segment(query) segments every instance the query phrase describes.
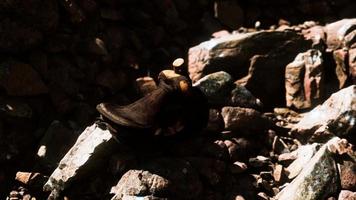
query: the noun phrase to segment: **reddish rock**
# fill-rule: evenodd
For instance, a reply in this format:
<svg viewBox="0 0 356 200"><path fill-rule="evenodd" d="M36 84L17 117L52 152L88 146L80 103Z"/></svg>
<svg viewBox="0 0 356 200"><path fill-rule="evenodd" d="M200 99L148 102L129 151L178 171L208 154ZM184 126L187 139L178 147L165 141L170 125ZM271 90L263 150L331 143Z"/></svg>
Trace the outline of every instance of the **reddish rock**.
<svg viewBox="0 0 356 200"><path fill-rule="evenodd" d="M349 68L349 73L351 77L352 83L352 84L356 84L356 48L354 48L349 50L349 63L348 61Z"/></svg>
<svg viewBox="0 0 356 200"><path fill-rule="evenodd" d="M322 98L324 86L323 82L324 80L324 71L322 55L320 51L316 50L310 50L303 53L298 54L294 61L286 66L285 75L286 97L286 105L289 107L294 107L298 109L302 109L309 108L319 103Z"/></svg>
<svg viewBox="0 0 356 200"><path fill-rule="evenodd" d="M6 91L8 95L15 96L27 96L43 94L49 92L47 87L42 80L40 76L30 65L18 62L9 62L7 63L2 63L1 65L3 69L1 75L0 84Z"/></svg>
<svg viewBox="0 0 356 200"><path fill-rule="evenodd" d="M341 190L340 194L339 192L338 200L356 200L356 192L354 192L347 190Z"/></svg>
<svg viewBox="0 0 356 200"><path fill-rule="evenodd" d="M346 161L346 160L341 163L340 164L340 168L339 166L340 172L341 188L347 190L355 191L356 189L356 166L355 161Z"/></svg>
<svg viewBox="0 0 356 200"><path fill-rule="evenodd" d="M348 62L348 51L344 49L338 49L333 52L333 56L336 63L335 73L339 82L339 89L340 89L345 87L348 80L349 75L348 70L348 66L347 68Z"/></svg>
<svg viewBox="0 0 356 200"><path fill-rule="evenodd" d="M326 25L324 29L327 35L327 44L328 48L333 50L347 46L349 46L350 42L345 40L348 36L348 34L355 34L351 32L356 29L356 20L355 18L353 19L345 19Z"/></svg>

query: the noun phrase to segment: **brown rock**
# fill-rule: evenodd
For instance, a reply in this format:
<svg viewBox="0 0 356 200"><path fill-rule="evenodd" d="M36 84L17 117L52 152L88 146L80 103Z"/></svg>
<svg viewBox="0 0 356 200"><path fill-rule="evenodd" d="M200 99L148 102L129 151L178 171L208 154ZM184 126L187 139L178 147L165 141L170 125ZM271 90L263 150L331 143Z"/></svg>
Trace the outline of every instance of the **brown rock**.
<svg viewBox="0 0 356 200"><path fill-rule="evenodd" d="M339 192L338 200L356 200L356 192L354 192L347 190L341 190L340 194Z"/></svg>
<svg viewBox="0 0 356 200"><path fill-rule="evenodd" d="M282 181L285 176L285 174L284 169L282 165L277 164L274 169L273 173L273 177L276 182L279 183Z"/></svg>
<svg viewBox="0 0 356 200"><path fill-rule="evenodd" d="M286 105L289 107L295 107L301 109L309 108L317 104L321 100L323 93L324 70L322 56L321 52L317 50L309 50L306 52L298 54L294 61L287 65L285 72L286 99Z"/></svg>
<svg viewBox="0 0 356 200"><path fill-rule="evenodd" d="M33 189L40 191L42 191L42 187L46 181L48 177L46 177L39 173L29 172L17 172L16 175L15 179L23 184L24 184Z"/></svg>
<svg viewBox="0 0 356 200"><path fill-rule="evenodd" d="M144 96L156 89L157 87L156 83L153 78L146 76L148 77L141 77L136 79L136 83L139 93L143 96Z"/></svg>
<svg viewBox="0 0 356 200"><path fill-rule="evenodd" d="M345 47L345 37L354 30L355 30L356 26L356 19L345 19L326 25L324 29L327 35L327 44L328 48L334 50L340 48Z"/></svg>
<svg viewBox="0 0 356 200"><path fill-rule="evenodd" d="M255 110L250 108L230 107L224 107L223 106L221 115L222 114L225 126L225 129L230 130L240 130L244 129L257 130L263 130L269 127L270 123L268 119L264 117L261 113Z"/></svg>
<svg viewBox="0 0 356 200"><path fill-rule="evenodd" d="M349 73L351 77L352 83L352 84L356 84L356 48L354 48L349 50L349 59L348 63L349 67Z"/></svg>
<svg viewBox="0 0 356 200"><path fill-rule="evenodd" d="M8 95L15 96L27 96L43 94L48 92L48 89L41 79L39 75L30 65L18 62L10 62L6 63L1 63L3 69L0 80L0 84L6 91Z"/></svg>
<svg viewBox="0 0 356 200"><path fill-rule="evenodd" d="M321 50L325 49L326 35L322 26L314 26L310 28L302 31L302 33L307 40L311 40L313 43L312 42L312 47L316 49Z"/></svg>
<svg viewBox="0 0 356 200"><path fill-rule="evenodd" d="M338 49L333 52L333 56L336 63L335 73L339 82L339 89L344 88L346 85L348 78L349 75L348 70L348 66L347 68L348 63L346 62L348 62L347 57L348 59L348 51L344 49Z"/></svg>
<svg viewBox="0 0 356 200"><path fill-rule="evenodd" d="M303 38L292 32L280 32L261 31L259 32L229 35L216 39L212 39L189 49L188 67L190 76L193 82L195 82L204 76L213 72L221 71L225 71L234 77L237 78L244 76L248 71L247 67L250 62L250 58L255 55L265 54L273 49L283 46L287 42L292 45L291 49L296 53L301 51L299 47L304 45Z"/></svg>

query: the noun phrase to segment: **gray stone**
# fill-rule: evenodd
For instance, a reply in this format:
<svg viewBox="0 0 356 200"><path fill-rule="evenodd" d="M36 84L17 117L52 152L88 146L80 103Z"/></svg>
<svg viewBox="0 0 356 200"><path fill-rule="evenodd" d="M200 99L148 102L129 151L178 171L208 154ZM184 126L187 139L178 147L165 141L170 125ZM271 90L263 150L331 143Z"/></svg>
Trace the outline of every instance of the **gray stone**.
<svg viewBox="0 0 356 200"><path fill-rule="evenodd" d="M286 66L285 75L286 97L286 103L287 107L294 107L298 109L302 109L309 108L319 103L322 97L324 90L323 92L324 71L322 55L320 51L312 49L302 53L298 54L294 61Z"/></svg>
<svg viewBox="0 0 356 200"><path fill-rule="evenodd" d="M44 191L51 192L49 199L58 199L62 191L70 186L73 181L79 179L87 174L87 173L103 164L104 158L109 156L107 155L111 153L110 151L116 142L113 137L109 130L99 124L95 124L86 128L78 138L76 142L73 146L62 159L59 163L58 167L53 172L44 186Z"/></svg>
<svg viewBox="0 0 356 200"><path fill-rule="evenodd" d="M352 85L335 93L321 105L318 106L308 113L301 119L299 123L292 128L291 133L305 141L309 139L313 134L313 137L317 138L328 132L332 133L338 136L346 135L350 133L355 130L356 112L356 85Z"/></svg>
<svg viewBox="0 0 356 200"><path fill-rule="evenodd" d="M328 149L329 142L334 142L330 140L328 143L322 146L319 150L313 157L305 166L299 175L286 187L279 193L277 194L276 199L281 200L307 200L324 199L328 197L338 191L338 170L332 154ZM331 140L339 140L339 138L334 138Z"/></svg>

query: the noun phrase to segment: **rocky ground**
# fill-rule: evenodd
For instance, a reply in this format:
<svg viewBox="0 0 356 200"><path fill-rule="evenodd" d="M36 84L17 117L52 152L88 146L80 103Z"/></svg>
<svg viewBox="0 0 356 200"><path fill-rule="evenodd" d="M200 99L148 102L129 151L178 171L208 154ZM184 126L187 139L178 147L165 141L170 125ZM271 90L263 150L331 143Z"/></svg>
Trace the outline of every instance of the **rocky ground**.
<svg viewBox="0 0 356 200"><path fill-rule="evenodd" d="M304 199L331 199L348 200L356 199L355 133L356 111L356 38L355 2L346 0L309 2L304 0L284 1L274 0L267 3L263 1L215 1L157 0L153 1L127 0L34 0L26 1L8 0L0 3L0 198L17 199L152 199ZM171 68L172 62L181 56L193 85L204 93L209 103L209 122L204 130L182 140L149 141L138 138L128 143L118 142L100 123L94 123L99 115L95 109L96 104L105 101L125 105L141 97L154 88L157 75L163 69Z"/></svg>

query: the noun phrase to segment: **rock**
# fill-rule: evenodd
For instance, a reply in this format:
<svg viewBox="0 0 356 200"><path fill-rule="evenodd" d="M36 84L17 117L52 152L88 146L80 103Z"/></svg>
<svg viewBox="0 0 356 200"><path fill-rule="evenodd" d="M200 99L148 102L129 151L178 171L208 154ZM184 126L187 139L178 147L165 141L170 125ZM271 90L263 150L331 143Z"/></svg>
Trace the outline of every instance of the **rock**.
<svg viewBox="0 0 356 200"><path fill-rule="evenodd" d="M305 38L305 39L313 41L312 42L312 48L322 51L325 49L326 37L326 33L324 32L324 28L321 26L314 26L305 30L302 30L302 33Z"/></svg>
<svg viewBox="0 0 356 200"><path fill-rule="evenodd" d="M110 191L116 195L111 199L124 199L125 196L152 196L156 198L161 197L165 198L192 199L197 199L201 194L202 190L202 186L195 171L188 162L182 160L169 158L161 158L149 161L141 167L144 170L130 170L123 175L117 185Z"/></svg>
<svg viewBox="0 0 356 200"><path fill-rule="evenodd" d="M335 73L337 78L339 82L338 88L340 89L345 87L349 78L348 70L347 67L348 63L347 57L348 59L348 51L343 49L340 49L333 51L333 56L336 63Z"/></svg>
<svg viewBox="0 0 356 200"><path fill-rule="evenodd" d="M335 93L321 105L318 106L308 113L301 119L299 123L292 128L291 133L299 137L305 141L313 134L317 137L318 132L323 133L325 129L338 136L346 135L352 132L354 128L354 123L356 116L356 86L352 85Z"/></svg>
<svg viewBox="0 0 356 200"><path fill-rule="evenodd" d="M356 48L354 48L349 50L349 59L348 63L349 69L349 73L351 77L351 80L352 84L356 84Z"/></svg>
<svg viewBox="0 0 356 200"><path fill-rule="evenodd" d="M215 18L216 18L223 24L227 26L232 29L238 29L243 23L244 14L243 11L236 1L231 0L225 1L221 1L219 0L214 2L214 12Z"/></svg>
<svg viewBox="0 0 356 200"><path fill-rule="evenodd" d="M338 200L356 200L356 192L354 192L346 190L341 190L340 194L339 192Z"/></svg>
<svg viewBox="0 0 356 200"><path fill-rule="evenodd" d="M243 86L233 83L231 75L223 71L219 71L221 72L216 72L205 76L195 83L193 85L194 87L198 87L207 97L210 104L214 106L217 105L224 105L244 107L259 108L263 106L260 100L256 98Z"/></svg>
<svg viewBox="0 0 356 200"><path fill-rule="evenodd" d="M192 85L195 87L199 88L206 96L207 97L210 104L224 104L226 100L225 96L229 95L229 93L231 90L233 85L233 81L231 75L223 71L219 71L221 72L217 72L207 75Z"/></svg>
<svg viewBox="0 0 356 200"><path fill-rule="evenodd" d="M286 169L286 170L288 174L288 178L291 179L295 178L303 169L312 158L317 151L317 150L319 147L320 146L316 143L309 145L304 145L299 147L296 151L297 157Z"/></svg>
<svg viewBox="0 0 356 200"><path fill-rule="evenodd" d="M334 193L338 191L338 170L332 154L328 149L328 143L323 145L313 157L305 166L298 176L286 187L279 193L277 194L276 199L281 200L286 200L284 199L293 200L301 200L324 199ZM338 138L334 138L331 140L338 140Z"/></svg>
<svg viewBox="0 0 356 200"><path fill-rule="evenodd" d="M222 37L209 40L189 49L188 67L189 75L194 83L204 76L211 73L219 71L224 71L230 74L235 78L243 77L248 71L247 65L248 66L250 58L256 55L265 54L276 48L283 46L286 43L295 44L299 42L299 45L304 43L303 38L292 32L281 32L262 31L258 32L241 34L233 34ZM300 48L296 48L292 45L295 51L296 52L300 52Z"/></svg>
<svg viewBox="0 0 356 200"><path fill-rule="evenodd" d="M250 158L249 161L249 165L250 165L255 168L259 168L269 166L271 164L271 160L269 158L262 156L258 156L254 158Z"/></svg>
<svg viewBox="0 0 356 200"><path fill-rule="evenodd" d="M111 152L113 146L116 142L108 129L105 124L96 123L96 124L86 128L78 138L76 142L59 163L58 167L54 171L51 175L46 183L43 187L44 191L51 192L49 196L50 199L57 199L61 194L64 189L68 188L73 180L79 179L84 176L92 170L98 167L103 164L105 159Z"/></svg>
<svg viewBox="0 0 356 200"><path fill-rule="evenodd" d="M286 175L284 169L282 165L277 164L274 169L273 174L274 181L277 181L275 182L280 183L285 179Z"/></svg>
<svg viewBox="0 0 356 200"><path fill-rule="evenodd" d="M242 162L237 161L233 163L234 164L230 166L230 171L234 174L242 173L243 172L247 170L248 168L246 164Z"/></svg>
<svg viewBox="0 0 356 200"><path fill-rule="evenodd" d="M263 55L258 54L253 56L250 60L250 63L247 75L235 82L247 87L246 88L253 94L262 101L266 108L271 108L280 106L285 105L285 98L281 98L285 93L285 89L284 85L285 81L285 69L288 63L292 61L298 53L302 52L307 50L309 46L308 42L301 39L292 39L276 47L267 53ZM275 98L270 98L272 96Z"/></svg>
<svg viewBox="0 0 356 200"><path fill-rule="evenodd" d="M298 54L294 61L286 66L285 75L286 99L286 103L287 107L294 107L300 109L310 108L319 103L323 96L324 90L323 92L324 83L323 85L324 77L324 71L322 55L320 51L312 49L306 52Z"/></svg>
<svg viewBox="0 0 356 200"><path fill-rule="evenodd" d="M96 55L103 56L108 55L108 51L105 44L103 40L99 38L94 38L96 39L92 39L89 41L88 48L88 52L92 53Z"/></svg>
<svg viewBox="0 0 356 200"><path fill-rule="evenodd" d="M39 164L41 168L47 171L53 171L56 167L59 162L68 151L72 147L80 133L74 131L74 130L67 126L63 123L59 121L53 121L47 130L40 142L39 147L37 153L38 158L39 156Z"/></svg>
<svg viewBox="0 0 356 200"><path fill-rule="evenodd" d="M287 145L280 137L276 136L274 136L272 144L272 149L275 154L280 154L284 153L289 152L288 146Z"/></svg>
<svg viewBox="0 0 356 200"><path fill-rule="evenodd" d="M327 35L327 44L328 48L334 50L339 48L346 47L346 43L345 38L349 35L347 34L352 34L352 31L356 29L356 19L344 19L333 23L327 24L324 29Z"/></svg>
<svg viewBox="0 0 356 200"><path fill-rule="evenodd" d="M250 108L230 107L224 107L223 106L221 115L222 114L226 130L248 130L246 129L253 130L265 130L271 125L269 120L265 117L259 112L255 110Z"/></svg>
<svg viewBox="0 0 356 200"><path fill-rule="evenodd" d="M47 180L49 178L39 173L29 172L17 172L16 175L15 179L23 184L28 185L26 186L34 190L41 191L42 191L42 187Z"/></svg>
<svg viewBox="0 0 356 200"><path fill-rule="evenodd" d="M15 96L29 96L43 94L49 92L47 87L42 80L40 76L30 65L18 62L7 62L7 63L1 63L2 69L0 72L0 86L4 88L8 95Z"/></svg>
<svg viewBox="0 0 356 200"><path fill-rule="evenodd" d="M356 167L355 160L351 159L350 161L346 160L343 161L339 166L340 171L339 171L341 182L341 188L347 190L356 191Z"/></svg>

